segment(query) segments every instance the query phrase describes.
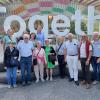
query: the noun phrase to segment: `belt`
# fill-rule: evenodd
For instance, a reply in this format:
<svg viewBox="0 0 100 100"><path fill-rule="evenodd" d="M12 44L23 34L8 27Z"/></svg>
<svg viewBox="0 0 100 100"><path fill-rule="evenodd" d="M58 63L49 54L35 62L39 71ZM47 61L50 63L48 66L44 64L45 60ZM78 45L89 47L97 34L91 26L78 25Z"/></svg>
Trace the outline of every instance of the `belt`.
<svg viewBox="0 0 100 100"><path fill-rule="evenodd" d="M27 58L33 56L31 55L27 57L20 56L22 57L20 58Z"/></svg>
<svg viewBox="0 0 100 100"><path fill-rule="evenodd" d="M77 56L78 54L74 55L67 55L70 56Z"/></svg>
<svg viewBox="0 0 100 100"><path fill-rule="evenodd" d="M65 56L63 55L57 55L60 56Z"/></svg>

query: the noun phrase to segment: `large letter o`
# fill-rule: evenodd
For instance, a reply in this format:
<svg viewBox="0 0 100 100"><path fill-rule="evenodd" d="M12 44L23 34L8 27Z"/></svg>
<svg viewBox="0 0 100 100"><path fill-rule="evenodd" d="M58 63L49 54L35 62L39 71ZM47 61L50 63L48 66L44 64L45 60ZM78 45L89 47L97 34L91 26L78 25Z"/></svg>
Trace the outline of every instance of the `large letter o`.
<svg viewBox="0 0 100 100"><path fill-rule="evenodd" d="M23 33L26 29L26 25L24 20L20 17L16 15L11 15L13 16L8 16L4 22L4 29L7 34L8 29L12 28L11 27L11 22L15 20L19 22L20 26L20 28L18 32L14 33L15 38L16 37L18 37L22 36Z"/></svg>

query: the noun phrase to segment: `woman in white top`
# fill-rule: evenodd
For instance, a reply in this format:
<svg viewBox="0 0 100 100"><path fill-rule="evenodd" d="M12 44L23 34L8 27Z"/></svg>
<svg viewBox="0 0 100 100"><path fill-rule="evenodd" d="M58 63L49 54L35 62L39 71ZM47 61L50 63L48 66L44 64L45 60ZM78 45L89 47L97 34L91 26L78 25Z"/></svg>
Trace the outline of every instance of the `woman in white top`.
<svg viewBox="0 0 100 100"><path fill-rule="evenodd" d="M41 81L44 82L44 64L46 64L47 60L46 62L45 52L43 48L42 49L42 45L40 41L37 41L36 45L38 46L34 49L33 54L33 60L36 56L37 60L37 63L38 64L34 65L34 70L36 78L36 83L40 82L39 81L39 78L41 78ZM34 59L33 62L34 64ZM39 77L39 75L40 75L40 76Z"/></svg>

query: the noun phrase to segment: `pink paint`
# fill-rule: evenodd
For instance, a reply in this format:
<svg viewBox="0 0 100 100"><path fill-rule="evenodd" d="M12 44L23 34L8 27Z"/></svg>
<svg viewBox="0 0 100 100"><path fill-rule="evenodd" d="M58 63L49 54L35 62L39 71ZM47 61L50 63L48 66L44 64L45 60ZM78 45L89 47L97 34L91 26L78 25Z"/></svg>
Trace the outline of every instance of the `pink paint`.
<svg viewBox="0 0 100 100"><path fill-rule="evenodd" d="M51 1L41 1L40 3L39 1L39 6L42 7L53 7L53 2Z"/></svg>
<svg viewBox="0 0 100 100"><path fill-rule="evenodd" d="M39 8L30 8L32 9L28 9L28 11L29 13L41 11L40 10Z"/></svg>
<svg viewBox="0 0 100 100"><path fill-rule="evenodd" d="M55 0L55 2L66 5L67 4L68 4L72 1L68 0Z"/></svg>
<svg viewBox="0 0 100 100"><path fill-rule="evenodd" d="M28 13L23 16L21 17L24 19L28 18L29 17L29 13Z"/></svg>

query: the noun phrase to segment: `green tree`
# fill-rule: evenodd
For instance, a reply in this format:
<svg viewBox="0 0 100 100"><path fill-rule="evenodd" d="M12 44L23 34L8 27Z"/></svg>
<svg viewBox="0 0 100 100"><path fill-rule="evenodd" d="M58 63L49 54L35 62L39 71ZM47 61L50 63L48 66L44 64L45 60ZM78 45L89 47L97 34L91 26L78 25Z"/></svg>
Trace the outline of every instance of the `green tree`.
<svg viewBox="0 0 100 100"><path fill-rule="evenodd" d="M73 21L71 21L71 25L70 30L71 33L76 34L75 31L75 22ZM86 34L87 33L87 29L86 24L85 22L82 22L81 25L82 32L83 30Z"/></svg>

